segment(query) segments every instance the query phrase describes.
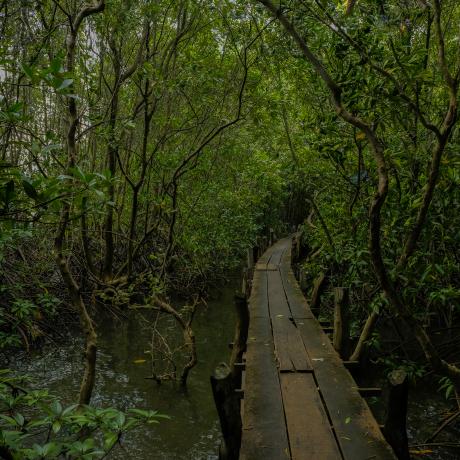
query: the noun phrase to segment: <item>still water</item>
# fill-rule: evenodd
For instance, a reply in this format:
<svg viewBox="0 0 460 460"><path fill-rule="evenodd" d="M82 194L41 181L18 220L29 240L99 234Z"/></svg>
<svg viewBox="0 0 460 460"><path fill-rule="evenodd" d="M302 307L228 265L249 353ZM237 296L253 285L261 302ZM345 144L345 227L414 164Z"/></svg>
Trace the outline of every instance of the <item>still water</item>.
<svg viewBox="0 0 460 460"><path fill-rule="evenodd" d="M235 321L233 299L237 284L236 279L220 291L215 300L208 301L207 306L199 307L193 323L199 363L190 373L187 392L171 382L165 382L160 385L146 378L151 375L149 357L145 352L149 347L150 332L143 324L138 314L128 314L126 319L119 320L108 314L101 315L97 320L99 342L97 379L92 401L95 406L114 406L120 409L135 407L156 410L170 416L172 420L164 420L158 425L144 427L128 434L124 442L124 448L116 450L108 458L112 459L205 460L216 460L220 438L220 428L209 382L209 378L217 364L229 358L228 343L232 341ZM76 400L82 372L82 342L78 334L69 334L62 343L48 345L29 356L25 355L9 366L21 373L34 377L38 387L45 387L62 398L63 403L70 404Z"/></svg>

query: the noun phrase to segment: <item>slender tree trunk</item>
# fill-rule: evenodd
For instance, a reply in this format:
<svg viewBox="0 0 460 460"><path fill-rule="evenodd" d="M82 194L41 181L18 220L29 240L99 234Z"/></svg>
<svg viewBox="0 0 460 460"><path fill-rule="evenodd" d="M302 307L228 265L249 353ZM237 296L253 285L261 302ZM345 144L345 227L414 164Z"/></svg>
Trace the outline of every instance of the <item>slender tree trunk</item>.
<svg viewBox="0 0 460 460"><path fill-rule="evenodd" d="M85 337L84 366L84 373L80 387L79 404L89 404L95 380L97 341L97 337L92 320L85 305L79 286L71 272L68 259L64 254L64 243L71 210L70 198L63 200L63 205L60 216L60 220L54 244L55 259L65 285L69 294L72 306L78 312ZM85 17L95 14L103 10L105 6L104 0L101 0L97 5L83 8L75 17L70 18L70 30L67 39L67 70L71 75L74 70L75 51L79 29ZM71 174L77 163L77 152L76 133L79 122L77 107L75 98L68 98L68 110L67 117L68 121L67 140L68 173ZM74 182L72 178L68 182L68 187L73 187Z"/></svg>

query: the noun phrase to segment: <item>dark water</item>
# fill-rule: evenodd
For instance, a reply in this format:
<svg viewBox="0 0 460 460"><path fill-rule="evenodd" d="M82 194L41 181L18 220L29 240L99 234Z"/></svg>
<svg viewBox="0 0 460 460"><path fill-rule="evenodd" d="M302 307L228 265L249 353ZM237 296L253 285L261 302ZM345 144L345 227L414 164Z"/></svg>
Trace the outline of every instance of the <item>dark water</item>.
<svg viewBox="0 0 460 460"><path fill-rule="evenodd" d="M144 427L128 434L124 441L124 449L115 450L108 458L115 460L124 459L148 460L217 460L217 451L220 440L220 429L209 383L209 377L218 363L228 360L229 354L228 343L233 339L234 319L233 295L238 285L235 279L231 284L221 289L219 296L197 311L193 326L196 337L199 363L190 373L188 389L186 393L171 382L166 382L161 385L145 378L151 374L149 357L145 352L149 347L151 335L142 318L149 313L129 314L126 319L119 320L108 314L100 315L97 319L99 343L97 380L92 402L96 406L114 406L120 409L135 407L157 410L172 417L158 425ZM74 403L77 397L82 371L82 343L78 327L73 334L68 334L64 340L56 344L49 344L31 356L24 355L9 366L17 371L34 377L38 387L45 387L61 397L64 403ZM448 410L453 408L452 403L447 403L436 382L421 382L410 390L408 418L408 434L413 457L434 460L451 460L460 459L460 449L435 446L419 446L439 425ZM460 438L460 419L439 436L436 442L457 442ZM382 401L372 405L378 420L383 422L384 406ZM144 363L135 364L135 361L145 359Z"/></svg>
<svg viewBox="0 0 460 460"><path fill-rule="evenodd" d="M452 447L448 445L458 443L460 439L460 419L445 428L431 444L424 445L427 439L435 432L447 415L456 410L455 405L451 400L447 401L443 392L439 390L439 385L435 380L427 378L418 380L416 385L411 385L409 391L407 419L407 432L410 450L412 459L437 460L460 460L460 447ZM385 419L386 407L386 397L382 398L371 398L368 402L378 422L383 423ZM384 379L380 377L373 380L373 385L385 388L386 383Z"/></svg>
<svg viewBox="0 0 460 460"><path fill-rule="evenodd" d="M236 287L236 279L230 285L223 288L215 300L209 301L207 306L199 307L193 323L196 339L199 364L190 372L187 393L170 381L160 385L145 378L151 375L149 356L144 352L148 350L151 335L142 318L149 313L129 314L127 318L121 321L108 314L101 315L97 320L99 340L97 380L91 404L98 406L112 406L122 409L133 407L157 410L170 416L171 420L161 421L160 425L149 426L128 434L124 442L125 448L114 451L108 459L215 460L220 438L220 429L209 383L209 378L217 364L228 360L229 354L228 343L232 340L234 329L234 314L233 297ZM82 343L80 338L69 335L63 343L46 345L42 350L30 356L25 356L9 366L17 371L35 377L38 386L45 387L62 398L64 403L72 403L76 400L82 372ZM133 361L147 359L143 364Z"/></svg>
<svg viewBox="0 0 460 460"><path fill-rule="evenodd" d="M447 444L452 443L459 443L460 437L460 420L458 419L443 430L434 441L432 445L423 445L424 442L434 433L446 416L456 410L455 405L452 401L446 401L443 391L439 391L439 385L433 381L424 382L420 381L415 389L410 390L408 408L408 420L407 422L409 443L413 458L423 458L427 460L460 460L460 446L456 447L448 447Z"/></svg>

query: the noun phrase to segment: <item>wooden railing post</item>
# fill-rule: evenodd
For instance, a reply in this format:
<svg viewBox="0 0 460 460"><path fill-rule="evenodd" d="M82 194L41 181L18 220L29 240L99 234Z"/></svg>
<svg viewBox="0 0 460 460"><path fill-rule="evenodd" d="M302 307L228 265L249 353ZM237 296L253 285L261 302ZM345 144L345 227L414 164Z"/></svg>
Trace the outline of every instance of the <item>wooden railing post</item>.
<svg viewBox="0 0 460 460"><path fill-rule="evenodd" d="M348 359L350 338L349 336L350 332L349 319L349 293L348 288L340 287L336 287L334 290L334 324L333 343L334 349L338 352L342 359Z"/></svg>
<svg viewBox="0 0 460 460"><path fill-rule="evenodd" d="M388 406L386 418L383 430L383 434L388 442L392 447L399 460L409 460L410 458L406 426L408 398L408 377L406 371L399 369L390 373L388 377L389 387L388 402Z"/></svg>
<svg viewBox="0 0 460 460"><path fill-rule="evenodd" d="M248 268L244 268L242 272L241 289L241 291L244 296L248 296L249 292L249 272Z"/></svg>
<svg viewBox="0 0 460 460"><path fill-rule="evenodd" d="M262 236L261 239L261 248L260 255L262 255L266 250L268 246L267 241L268 243L268 239L267 236Z"/></svg>
<svg viewBox="0 0 460 460"><path fill-rule="evenodd" d="M274 244L275 240L274 230L271 227L269 230L269 246L272 246Z"/></svg>
<svg viewBox="0 0 460 460"><path fill-rule="evenodd" d="M240 396L236 393L234 381L230 367L223 362L216 369L210 379L215 403L220 421L223 440L220 446L219 453L219 460L237 460L239 456L239 451L241 442L242 426L240 411Z"/></svg>
<svg viewBox="0 0 460 460"><path fill-rule="evenodd" d="M305 293L307 289L307 275L305 271L301 268L299 271L299 286L302 292Z"/></svg>
<svg viewBox="0 0 460 460"><path fill-rule="evenodd" d="M251 271L254 266L254 253L253 248L249 248L247 251L247 266Z"/></svg>
<svg viewBox="0 0 460 460"><path fill-rule="evenodd" d="M230 359L230 366L224 363L219 365L210 379L215 404L218 412L223 439L219 452L219 460L237 460L239 456L239 451L241 442L242 428L240 409L240 404L241 394L238 392L241 386L242 380L242 374L244 366L242 364L243 354L246 350L249 326L249 312L247 299L245 293L235 295L236 320L234 340L232 344L232 351Z"/></svg>
<svg viewBox="0 0 460 460"><path fill-rule="evenodd" d="M249 326L249 312L247 298L243 295L235 294L236 319L235 332L231 357L230 362L231 371L235 381L235 385L238 386L241 384L241 367L234 365L237 363L241 363L243 354L246 350Z"/></svg>
<svg viewBox="0 0 460 460"><path fill-rule="evenodd" d="M299 234L294 234L292 237L291 256L291 264L295 264L295 263L299 262L299 247L300 245Z"/></svg>

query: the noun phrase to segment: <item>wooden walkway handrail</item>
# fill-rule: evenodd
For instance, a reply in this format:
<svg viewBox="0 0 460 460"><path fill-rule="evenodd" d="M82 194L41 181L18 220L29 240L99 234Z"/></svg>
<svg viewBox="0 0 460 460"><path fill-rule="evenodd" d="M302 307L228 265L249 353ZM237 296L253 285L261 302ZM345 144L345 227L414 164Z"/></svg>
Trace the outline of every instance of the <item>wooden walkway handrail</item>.
<svg viewBox="0 0 460 460"><path fill-rule="evenodd" d="M391 448L385 440L367 404L360 394L356 384L318 322L310 310L291 269L291 238L286 238L276 243L265 252L255 265L251 296L249 300L250 319L244 376L244 397L241 403L242 425L240 460L280 460L284 459L303 460L383 460L396 458Z"/></svg>

